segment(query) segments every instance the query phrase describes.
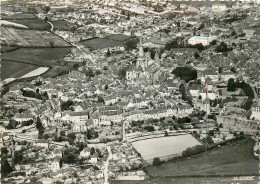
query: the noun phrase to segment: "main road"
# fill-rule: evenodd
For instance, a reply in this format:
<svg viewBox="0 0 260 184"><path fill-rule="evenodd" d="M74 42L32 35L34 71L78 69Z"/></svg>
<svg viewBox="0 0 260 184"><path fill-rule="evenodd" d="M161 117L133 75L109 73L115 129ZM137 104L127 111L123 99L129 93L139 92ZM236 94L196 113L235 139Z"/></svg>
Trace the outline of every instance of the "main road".
<svg viewBox="0 0 260 184"><path fill-rule="evenodd" d="M104 175L104 181L105 179L104 184L109 184L108 177L108 173L109 169L108 171L109 161L112 157L111 147L109 146L107 146L108 154L108 158L105 164Z"/></svg>

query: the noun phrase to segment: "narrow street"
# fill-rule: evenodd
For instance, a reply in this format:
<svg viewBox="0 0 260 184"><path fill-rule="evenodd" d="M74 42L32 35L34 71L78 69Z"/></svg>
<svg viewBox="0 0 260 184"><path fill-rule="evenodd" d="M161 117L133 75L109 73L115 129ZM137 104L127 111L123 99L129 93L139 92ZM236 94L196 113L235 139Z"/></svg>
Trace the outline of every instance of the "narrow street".
<svg viewBox="0 0 260 184"><path fill-rule="evenodd" d="M109 161L112 157L111 147L109 146L107 146L108 154L109 152L108 158L105 164L104 175L104 181L105 179L104 184L109 184L108 177L108 173L109 169L108 171Z"/></svg>

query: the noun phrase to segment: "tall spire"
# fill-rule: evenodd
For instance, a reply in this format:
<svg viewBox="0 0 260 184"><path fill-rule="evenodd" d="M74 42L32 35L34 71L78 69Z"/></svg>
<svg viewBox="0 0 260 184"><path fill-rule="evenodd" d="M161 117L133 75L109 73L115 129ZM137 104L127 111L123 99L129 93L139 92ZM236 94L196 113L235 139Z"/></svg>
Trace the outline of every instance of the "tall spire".
<svg viewBox="0 0 260 184"><path fill-rule="evenodd" d="M144 55L144 53L142 45L142 38L140 36L139 49L139 57L143 57Z"/></svg>
<svg viewBox="0 0 260 184"><path fill-rule="evenodd" d="M154 57L154 61L159 61L159 54L157 49Z"/></svg>

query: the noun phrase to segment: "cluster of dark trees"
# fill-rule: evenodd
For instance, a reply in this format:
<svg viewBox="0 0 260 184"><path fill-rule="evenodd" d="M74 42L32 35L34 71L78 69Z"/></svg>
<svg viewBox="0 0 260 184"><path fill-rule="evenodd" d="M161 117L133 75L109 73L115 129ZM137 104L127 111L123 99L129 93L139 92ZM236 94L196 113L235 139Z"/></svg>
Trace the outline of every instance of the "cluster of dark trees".
<svg viewBox="0 0 260 184"><path fill-rule="evenodd" d="M145 130L149 132L155 131L154 126L153 126L148 125L144 127L144 131Z"/></svg>
<svg viewBox="0 0 260 184"><path fill-rule="evenodd" d="M73 101L69 100L65 102L62 102L61 105L61 111L71 110L71 106L73 105Z"/></svg>
<svg viewBox="0 0 260 184"><path fill-rule="evenodd" d="M9 120L9 123L7 124L6 129L10 129L8 130L12 129L16 129L16 128L19 123L17 121L13 120Z"/></svg>
<svg viewBox="0 0 260 184"><path fill-rule="evenodd" d="M247 98L254 99L254 92L252 87L244 81L241 82L237 81L236 81L232 78L231 77L228 81L228 83L227 90L230 91L234 91L238 88L242 89L245 95L249 97Z"/></svg>
<svg viewBox="0 0 260 184"><path fill-rule="evenodd" d="M232 47L228 47L226 43L225 42L221 42L220 45L217 46L215 50L217 52L226 52L231 51L234 49Z"/></svg>
<svg viewBox="0 0 260 184"><path fill-rule="evenodd" d="M155 157L153 160L153 165L157 166L161 164L161 161L159 157Z"/></svg>
<svg viewBox="0 0 260 184"><path fill-rule="evenodd" d="M236 15L238 14L234 14L233 16L226 19L225 22L229 23L233 23L233 22L241 20L246 19L248 15L246 14L248 13L245 13L241 16Z"/></svg>
<svg viewBox="0 0 260 184"><path fill-rule="evenodd" d="M124 46L126 50L132 50L137 48L137 45L139 41L137 38L132 38L134 39L130 39L125 42Z"/></svg>
<svg viewBox="0 0 260 184"><path fill-rule="evenodd" d="M182 96L182 100L186 101L188 104L192 105L192 98L191 97L187 95L187 93L183 84L181 84L179 88L179 92L180 91Z"/></svg>
<svg viewBox="0 0 260 184"><path fill-rule="evenodd" d="M122 68L118 70L118 74L119 78L123 79L127 76L126 75L127 68Z"/></svg>
<svg viewBox="0 0 260 184"><path fill-rule="evenodd" d="M182 156L185 157L189 157L193 155L198 154L205 151L205 145L195 145L197 146L187 148L187 149L182 152Z"/></svg>
<svg viewBox="0 0 260 184"><path fill-rule="evenodd" d="M191 80L196 80L197 78L197 70L194 69L190 67L178 67L172 71L172 74L175 74L175 76L179 77L187 83Z"/></svg>
<svg viewBox="0 0 260 184"><path fill-rule="evenodd" d="M27 121L23 121L22 123L22 127L25 126L29 126L33 124L33 120L29 120Z"/></svg>
<svg viewBox="0 0 260 184"><path fill-rule="evenodd" d="M1 150L1 174L2 178L4 178L8 176L14 169L11 166L7 160L7 156L9 151L8 151L6 147L2 147Z"/></svg>
<svg viewBox="0 0 260 184"><path fill-rule="evenodd" d="M47 92L45 92L42 94L39 93L39 89L36 90L36 92L29 90L27 90L21 89L22 95L26 97L35 98L41 100L46 100L48 99L48 95Z"/></svg>
<svg viewBox="0 0 260 184"><path fill-rule="evenodd" d="M200 52L206 48L207 47L203 46L200 42L200 44L190 45L185 45L184 40L183 42L183 38L177 38L175 39L170 42L166 43L165 48L163 49L167 50L171 50L173 48L197 48Z"/></svg>
<svg viewBox="0 0 260 184"><path fill-rule="evenodd" d="M42 136L44 132L44 128L41 121L39 117L37 117L36 124L36 128L39 132L39 137L41 137Z"/></svg>

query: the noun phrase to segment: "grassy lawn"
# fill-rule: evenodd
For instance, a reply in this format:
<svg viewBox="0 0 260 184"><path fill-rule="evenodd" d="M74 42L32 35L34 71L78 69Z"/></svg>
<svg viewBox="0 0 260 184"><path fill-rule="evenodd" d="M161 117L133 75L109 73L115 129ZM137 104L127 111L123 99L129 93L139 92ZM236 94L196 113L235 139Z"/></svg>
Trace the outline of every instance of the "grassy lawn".
<svg viewBox="0 0 260 184"><path fill-rule="evenodd" d="M21 48L12 52L2 54L2 59L7 60L18 61L27 63L32 64L43 66L50 66L54 64L58 64L58 61L61 61L65 55L67 55L71 50L72 49L68 47L66 48Z"/></svg>
<svg viewBox="0 0 260 184"><path fill-rule="evenodd" d="M208 151L207 156L207 175L217 176L222 175L228 175L232 176L237 175L256 175L259 171L259 161L255 159L252 154L252 147L254 143L251 139L247 138L245 139L234 142L217 149ZM159 166L152 166L146 168L150 176L156 177L173 176L203 176L205 173L205 153L198 155L191 158L184 158L174 161L162 164Z"/></svg>
<svg viewBox="0 0 260 184"><path fill-rule="evenodd" d="M23 63L16 62L13 62L2 60L1 63L1 80L3 80L7 78L18 78L40 67L37 66Z"/></svg>

